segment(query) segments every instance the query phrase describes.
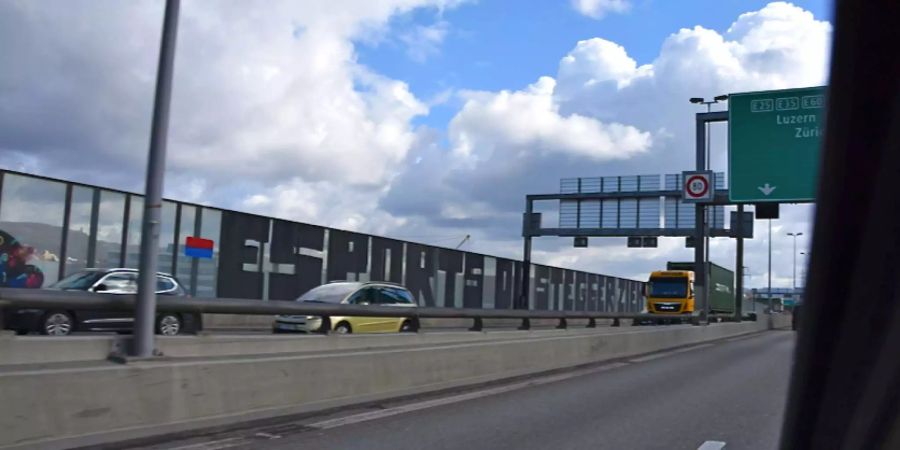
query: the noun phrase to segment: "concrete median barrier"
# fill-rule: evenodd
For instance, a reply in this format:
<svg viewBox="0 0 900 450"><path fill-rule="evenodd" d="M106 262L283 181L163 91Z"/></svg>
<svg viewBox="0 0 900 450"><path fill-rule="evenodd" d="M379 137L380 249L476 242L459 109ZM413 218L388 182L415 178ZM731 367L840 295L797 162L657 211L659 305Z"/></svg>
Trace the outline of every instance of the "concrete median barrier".
<svg viewBox="0 0 900 450"><path fill-rule="evenodd" d="M0 416L0 446L14 448L62 448L75 445L89 445L255 419L306 412L503 379L598 362L765 330L765 321L696 326L620 328L617 333L601 329L555 330L524 332L516 338L461 341L424 341L414 345L323 350L297 354L247 354L236 356L167 358L134 362L123 365L106 362L53 364L42 366L0 366L0 401L6 412ZM346 342L351 340L329 337L321 339Z"/></svg>
<svg viewBox="0 0 900 450"><path fill-rule="evenodd" d="M461 319L444 319L452 325L424 327L421 333L399 333L337 336L326 336L315 334L272 334L265 332L257 334L235 333L230 329L194 336L190 335L169 337L157 336L156 347L164 356L179 357L210 357L257 354L294 353L332 351L400 346L414 346L450 342L465 342L492 339L516 339L540 336L544 333L556 333L547 320L544 328L535 328L529 331L518 331L508 322L486 323L483 332L469 332L463 330L473 321ZM18 336L8 333L0 336L0 364L40 364L105 360L112 353L125 353L130 345L131 337L108 334L60 337L46 336ZM610 328L598 320L597 331L610 333L617 332L621 328ZM570 330L575 331L584 327L583 321L572 321Z"/></svg>
<svg viewBox="0 0 900 450"><path fill-rule="evenodd" d="M381 348L408 347L448 343L537 338L548 335L558 335L562 332L554 329L538 329L526 331L507 329L492 329L478 332L434 330L416 333L360 334L346 335L292 334L230 334L226 332L196 336L157 337L156 348L163 356L180 358L189 357L203 358L229 356L279 354L297 354L336 351L352 351ZM0 365L21 365L102 361L107 359L111 353L125 353L130 345L132 337L109 335L58 337L45 336L0 336ZM616 333L623 329L605 327L595 329L600 333ZM567 331L577 332L576 327Z"/></svg>

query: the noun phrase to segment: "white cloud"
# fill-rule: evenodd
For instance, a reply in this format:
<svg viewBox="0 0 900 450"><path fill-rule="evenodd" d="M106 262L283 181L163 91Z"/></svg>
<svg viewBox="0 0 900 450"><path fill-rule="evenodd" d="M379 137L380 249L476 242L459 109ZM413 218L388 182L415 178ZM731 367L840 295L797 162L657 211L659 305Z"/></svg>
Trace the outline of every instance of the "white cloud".
<svg viewBox="0 0 900 450"><path fill-rule="evenodd" d="M629 0L571 0L572 7L581 14L595 19L599 19L605 16L608 12L619 13L625 12L630 8L630 4Z"/></svg>
<svg viewBox="0 0 900 450"><path fill-rule="evenodd" d="M442 20L428 26L416 25L411 31L401 34L399 38L407 47L407 55L413 60L417 62L423 63L430 57L438 53L440 47L447 35L449 30L449 22Z"/></svg>
<svg viewBox="0 0 900 450"><path fill-rule="evenodd" d="M480 160L488 159L496 152L519 153L567 154L598 161L613 159L623 159L647 149L651 143L650 134L629 126L616 123L603 123L592 118L576 114L561 116L552 95L556 82L551 77L543 77L523 91L473 92L465 94L466 101L462 109L450 122L449 135L455 154L465 159Z"/></svg>
<svg viewBox="0 0 900 450"><path fill-rule="evenodd" d="M581 89L592 87L599 84L609 84L610 88L620 89L628 86L633 79L640 77L653 77L652 65L637 66L636 62L628 55L624 47L613 42L599 38L578 41L575 48L560 61L558 73L561 88L573 88L576 92Z"/></svg>
<svg viewBox="0 0 900 450"><path fill-rule="evenodd" d="M213 170L217 173L238 176L302 177L307 180L328 180L357 185L381 185L387 181L393 168L403 159L412 141L411 118L427 113L427 107L412 95L406 83L381 76L356 63L353 44L345 34L351 31L322 26L322 22L345 19L326 16L317 21L310 20L295 36L290 23L302 14L298 11L276 9L277 16L243 17L202 15L205 27L187 27L182 35L181 56L176 62L175 97L173 101L172 154L170 167L192 171ZM239 34L243 37L210 53L209 46L218 46L221 32Z"/></svg>
<svg viewBox="0 0 900 450"><path fill-rule="evenodd" d="M167 180L167 195L296 220L391 235L472 235L472 250L514 257L520 255L519 231L524 194L555 191L561 177L677 172L692 166L694 106L686 102L689 97L820 84L825 81L832 27L797 6L779 2L741 16L723 33L697 26L676 31L665 40L654 60L640 66L622 45L598 37L579 42L560 60L558 70L521 89L455 92L463 105L443 133L410 123L448 98L442 93L428 102L417 98L405 82L378 74L358 61L355 42L379 40L393 18L418 8L441 10L458 5L456 0L333 0L325 2L260 2L183 3L177 52ZM8 167L138 190L146 158L162 9L158 2L70 1L51 9L32 1L0 2L0 50L5 63L0 75L0 145ZM548 239L536 245L536 259L634 277L670 258L690 257L681 239L663 240L659 250L626 250L619 240L597 240L598 250L559 249L570 241ZM439 22L416 30L423 47L409 50L412 57L430 58L446 36L450 25ZM573 1L577 10L592 17L628 9L627 1ZM758 238L747 242L748 264L757 275L765 264L765 242ZM808 226L809 210L784 208L782 223ZM713 162L724 167L724 131L713 129ZM776 280L790 274L790 253L776 253ZM730 243L713 247L714 260L730 259Z"/></svg>
<svg viewBox="0 0 900 450"><path fill-rule="evenodd" d="M354 231L362 231L384 235L406 223L405 218L398 218L377 209L377 202L382 193L376 189L355 189L327 181L308 182L297 177L272 186L267 186L264 192L248 195L241 199L239 205L242 210L316 224L327 224L336 228ZM262 190L257 187L251 191Z"/></svg>
<svg viewBox="0 0 900 450"><path fill-rule="evenodd" d="M562 177L675 173L693 167L694 115L698 110L687 98L753 90L819 85L826 82L832 26L800 8L779 2L740 16L724 34L698 26L675 31L662 44L658 55L648 64L639 65L621 45L601 38L583 40L561 58L555 78L542 77L535 84L519 91L475 92L464 93L465 104L451 122L448 134L451 152L429 145L414 144L411 156L421 161L412 172L399 176L382 205L389 211L407 216L418 215L419 226L454 227L468 231L476 226L495 238L491 245L479 238L479 252L487 248L512 256L520 255L518 234L525 194L557 191ZM626 249L623 239L593 239L598 250L571 249L569 240L546 238L535 244L535 260L626 276L637 276L664 265L667 259L692 259L692 251L684 248L683 238L661 239L659 249ZM758 221L755 239L747 241L746 264L757 274L764 272L767 260L763 221ZM786 241L775 238L775 284L790 277L792 259ZM808 230L811 208L784 206L780 224ZM726 149L724 125L712 129L713 168L725 171ZM718 238L712 251L713 260L732 268L734 264L734 242ZM493 219L482 217L483 205L490 205ZM630 131L622 134L610 133L614 125ZM459 205L468 205L472 212L463 215ZM431 181L426 189L416 189L424 180ZM552 220L553 212L545 212L545 220ZM750 281L756 286L762 277L756 276ZM448 209L435 202L455 206Z"/></svg>
<svg viewBox="0 0 900 450"><path fill-rule="evenodd" d="M250 205L258 212L283 212L321 223L308 211L327 211L332 205L356 208L351 202L313 195L318 191L343 192L351 199L359 192L382 192L402 164L416 136L410 120L428 112L428 106L413 95L405 82L385 77L358 62L354 42L386 28L392 18L418 8L442 9L458 5L458 0L336 0L325 2L224 1L211 5L189 1L182 5L177 46L167 165L167 194L230 207L248 195L258 200ZM9 149L7 165L37 169L39 173L140 190L146 156L162 10L159 2L71 1L51 8L31 2L19 1L0 4L0 50L5 62L0 81L0 148ZM311 205L311 210L293 209L259 200L284 186ZM248 186L251 179L264 194L240 192L234 186ZM432 30L423 34L433 42L438 38Z"/></svg>
<svg viewBox="0 0 900 450"><path fill-rule="evenodd" d="M826 22L815 20L811 13L787 3L775 2L758 11L741 15L724 34L699 26L679 30L664 41L659 54L652 63L639 67L620 45L598 38L579 42L573 50L561 60L556 92L564 112L574 112L600 117L614 115L624 122L655 129L679 114L687 113L692 107L685 102L689 97L714 95L744 90L773 89L823 84L826 80L832 26ZM654 114L647 114L647 108L652 105L655 109Z"/></svg>

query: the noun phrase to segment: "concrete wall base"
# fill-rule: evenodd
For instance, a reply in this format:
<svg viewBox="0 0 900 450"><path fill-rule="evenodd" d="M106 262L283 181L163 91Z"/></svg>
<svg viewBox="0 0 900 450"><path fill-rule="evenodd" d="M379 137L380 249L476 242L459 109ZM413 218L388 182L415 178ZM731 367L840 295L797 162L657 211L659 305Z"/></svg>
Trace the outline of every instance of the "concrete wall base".
<svg viewBox="0 0 900 450"><path fill-rule="evenodd" d="M90 445L325 409L544 372L766 330L765 321L702 326L652 327L623 328L621 332L611 333L595 329L540 334L530 338L436 343L405 347L393 347L297 354L251 355L210 358L165 359L122 365L106 362L27 368L23 367L0 370L0 404L7 405L6 413L0 416L0 448L51 448Z"/></svg>

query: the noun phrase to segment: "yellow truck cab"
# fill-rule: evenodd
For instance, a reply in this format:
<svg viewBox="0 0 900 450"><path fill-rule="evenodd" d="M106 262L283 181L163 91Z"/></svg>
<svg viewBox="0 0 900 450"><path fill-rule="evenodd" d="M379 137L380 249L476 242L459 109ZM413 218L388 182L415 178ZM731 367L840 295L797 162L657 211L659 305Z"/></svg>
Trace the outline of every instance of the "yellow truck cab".
<svg viewBox="0 0 900 450"><path fill-rule="evenodd" d="M681 315L693 313L695 308L694 285L694 272L681 270L652 271L649 281L646 286L647 312L651 314Z"/></svg>

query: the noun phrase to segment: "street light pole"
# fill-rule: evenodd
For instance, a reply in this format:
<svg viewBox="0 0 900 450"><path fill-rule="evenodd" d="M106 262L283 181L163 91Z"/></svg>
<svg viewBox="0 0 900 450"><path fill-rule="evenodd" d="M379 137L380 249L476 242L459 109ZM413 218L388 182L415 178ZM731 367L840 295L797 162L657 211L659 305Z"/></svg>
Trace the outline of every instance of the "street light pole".
<svg viewBox="0 0 900 450"><path fill-rule="evenodd" d="M808 272L808 266L810 253L808 252L800 252L800 255L806 256L807 259L805 264L803 264L804 269L801 273L801 280L803 285L805 286L806 277Z"/></svg>
<svg viewBox="0 0 900 450"><path fill-rule="evenodd" d="M728 99L728 95L726 94L715 96L713 100L709 101L705 100L705 98L697 97L690 98L689 101L694 104L702 104L707 106L707 113L711 112L711 105ZM706 166L703 170L708 170L711 165L710 154L711 156L710 133L710 128L709 124L705 124L706 152ZM716 189L714 185L712 189Z"/></svg>
<svg viewBox="0 0 900 450"><path fill-rule="evenodd" d="M768 316L769 328L772 328L773 301L772 296L772 219L769 219L768 234L768 286L767 290L768 304Z"/></svg>
<svg viewBox="0 0 900 450"><path fill-rule="evenodd" d="M702 274L695 275L699 278L694 282L703 288L702 296L703 304L702 320L708 322L708 316L710 308L708 295L709 253L709 236L706 228L709 224L708 215L709 209L702 205L698 205L695 214L695 221L698 230L704 230L700 233L703 245L700 249L701 242L697 242L697 248L695 254L695 263L702 263ZM711 145L710 138L710 125L704 122L704 138L702 150L698 142L697 170L707 170L711 167L710 152ZM711 102L699 97L689 98L691 104L704 104L707 108L707 113L711 112L711 105L728 99L728 95L717 95ZM713 178L713 185L711 189L715 190L715 182ZM698 138L701 133L697 133Z"/></svg>
<svg viewBox="0 0 900 450"><path fill-rule="evenodd" d="M792 289L796 291L796 257L797 253L796 248L796 238L804 234L802 232L796 233L792 233L790 232L786 235L793 237L793 268Z"/></svg>
<svg viewBox="0 0 900 450"><path fill-rule="evenodd" d="M160 227L163 185L174 57L180 0L167 0L165 9L158 68L147 170L139 265L138 292L135 308L133 357L153 357L156 308L156 276L158 264L158 244Z"/></svg>
<svg viewBox="0 0 900 450"><path fill-rule="evenodd" d="M750 271L748 266L743 266L743 272L742 276L746 276L748 278L752 278ZM755 311L755 306L756 300L754 295L752 298L751 296L751 309L754 313ZM743 292L742 294L742 299L743 297Z"/></svg>

